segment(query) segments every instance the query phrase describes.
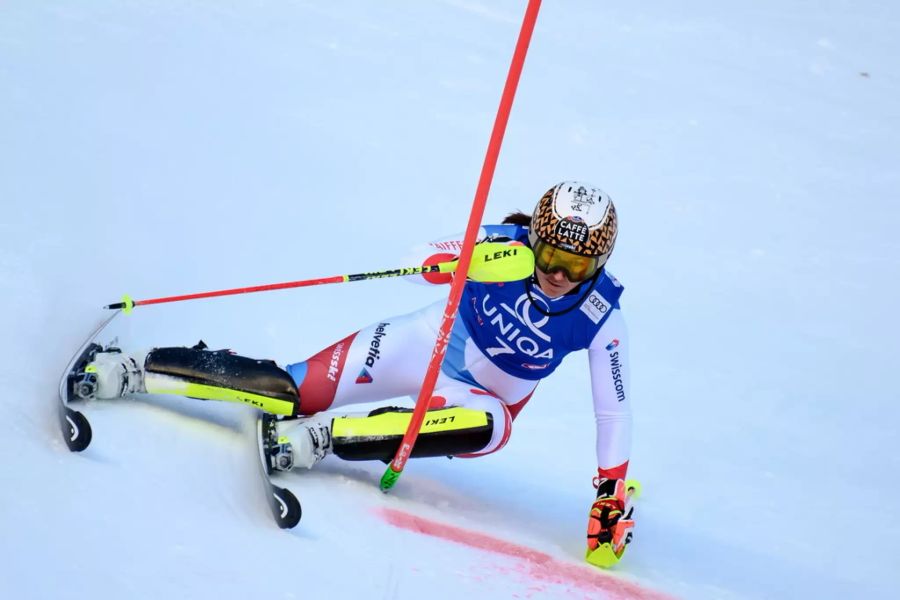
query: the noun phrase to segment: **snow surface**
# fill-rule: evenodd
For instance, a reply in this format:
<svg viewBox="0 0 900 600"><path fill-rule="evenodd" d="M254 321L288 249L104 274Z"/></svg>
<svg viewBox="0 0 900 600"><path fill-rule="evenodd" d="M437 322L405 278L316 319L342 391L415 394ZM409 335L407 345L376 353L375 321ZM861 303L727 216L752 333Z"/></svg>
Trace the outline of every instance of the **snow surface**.
<svg viewBox="0 0 900 600"><path fill-rule="evenodd" d="M413 461L392 494L377 491L382 465L326 460L318 470L286 479L305 504L302 525L288 534L274 527L257 482L250 408L158 396L89 406L96 439L82 456L66 451L54 417L57 379L69 356L101 315L99 307L127 293L139 298L395 267L410 245L464 228L525 2L462 0L427 2L176 0L8 0L0 4L0 258L2 460L0 496L0 598L470 598L656 597L649 589L684 598L892 598L898 591L898 343L900 95L900 5L891 1L546 2L541 12L489 200L486 223L514 209L530 209L545 188L567 177L596 182L616 200L622 228L611 268L627 287L623 302L631 332L635 440L631 473L644 483L634 544L613 575L594 570L580 561L595 458L586 359L576 355L540 387L503 452L475 461ZM121 337L133 346L207 343L285 362L299 360L375 319L410 311L447 292L386 280L138 309ZM466 530L531 549L512 551Z"/></svg>

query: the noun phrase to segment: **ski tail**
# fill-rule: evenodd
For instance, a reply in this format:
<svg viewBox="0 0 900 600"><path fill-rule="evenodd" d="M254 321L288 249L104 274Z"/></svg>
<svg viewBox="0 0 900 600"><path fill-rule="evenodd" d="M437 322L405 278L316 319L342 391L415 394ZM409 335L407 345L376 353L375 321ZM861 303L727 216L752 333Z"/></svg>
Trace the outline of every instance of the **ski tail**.
<svg viewBox="0 0 900 600"><path fill-rule="evenodd" d="M85 340L68 363L59 383L58 394L58 415L59 423L64 440L69 450L75 452L80 452L86 449L92 441L93 435L90 423L85 415L81 412L72 408L71 403L79 399L75 392L76 374L85 364L91 360L100 346L94 342L98 337L121 311L117 311L103 320Z"/></svg>
<svg viewBox="0 0 900 600"><path fill-rule="evenodd" d="M80 452L86 449L89 445L92 439L92 429L88 420L81 412L71 409L60 402L59 409L59 413L60 425L62 429L65 443L70 451L75 452Z"/></svg>
<svg viewBox="0 0 900 600"><path fill-rule="evenodd" d="M261 478L269 506L277 525L283 529L291 529L299 523L302 513L300 502L292 492L273 483L271 477L273 472L272 457L273 447L277 440L276 423L275 417L271 414L260 412L257 418L257 439L260 462Z"/></svg>

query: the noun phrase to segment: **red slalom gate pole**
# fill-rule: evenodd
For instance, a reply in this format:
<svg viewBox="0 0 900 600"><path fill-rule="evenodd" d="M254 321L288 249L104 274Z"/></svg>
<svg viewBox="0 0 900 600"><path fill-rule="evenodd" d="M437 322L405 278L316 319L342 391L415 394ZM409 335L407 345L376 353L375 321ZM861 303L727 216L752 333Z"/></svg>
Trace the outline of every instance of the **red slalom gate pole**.
<svg viewBox="0 0 900 600"><path fill-rule="evenodd" d="M519 80L540 7L541 0L529 0L502 95L478 184L455 277L452 282L448 300L430 362L410 422L395 456L379 482L382 492L391 489L399 478L409 458L422 426L445 354L473 254L473 250L480 225Z"/></svg>

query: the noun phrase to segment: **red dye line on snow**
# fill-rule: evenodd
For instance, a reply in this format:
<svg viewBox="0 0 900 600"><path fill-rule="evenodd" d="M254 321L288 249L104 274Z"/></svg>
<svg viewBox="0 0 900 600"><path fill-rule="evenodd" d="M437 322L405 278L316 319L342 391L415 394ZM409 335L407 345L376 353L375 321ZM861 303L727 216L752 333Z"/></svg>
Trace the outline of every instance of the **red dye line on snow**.
<svg viewBox="0 0 900 600"><path fill-rule="evenodd" d="M573 586L588 591L599 591L612 600L636 599L641 600L672 600L671 596L658 592L598 571L592 567L577 565L556 559L545 553L484 534L431 520L394 509L382 508L376 512L390 524L400 528L439 538L485 551L515 558L525 574L535 579L553 584Z"/></svg>

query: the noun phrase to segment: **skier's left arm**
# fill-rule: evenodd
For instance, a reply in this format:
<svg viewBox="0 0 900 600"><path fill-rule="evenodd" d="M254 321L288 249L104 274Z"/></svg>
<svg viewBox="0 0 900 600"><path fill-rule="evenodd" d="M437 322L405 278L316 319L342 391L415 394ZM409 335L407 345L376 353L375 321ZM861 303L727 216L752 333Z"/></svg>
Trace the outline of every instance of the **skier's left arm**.
<svg viewBox="0 0 900 600"><path fill-rule="evenodd" d="M596 424L596 448L599 476L606 478L624 478L627 471L631 442L631 419L628 350L628 335L624 318L621 310L615 308L594 338L588 350L593 402Z"/></svg>
<svg viewBox="0 0 900 600"><path fill-rule="evenodd" d="M625 515L626 495L625 484L631 445L631 419L627 328L620 309L614 309L588 349L596 427L596 450L598 465L598 474L596 480L597 494L591 508L588 530L587 561L600 566L610 566L621 557L625 545L629 540L633 521L630 514Z"/></svg>

